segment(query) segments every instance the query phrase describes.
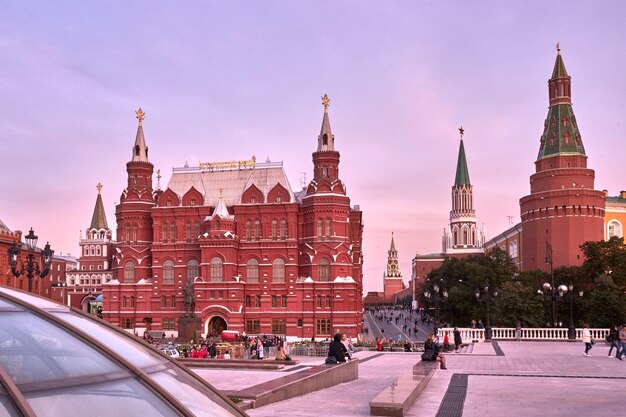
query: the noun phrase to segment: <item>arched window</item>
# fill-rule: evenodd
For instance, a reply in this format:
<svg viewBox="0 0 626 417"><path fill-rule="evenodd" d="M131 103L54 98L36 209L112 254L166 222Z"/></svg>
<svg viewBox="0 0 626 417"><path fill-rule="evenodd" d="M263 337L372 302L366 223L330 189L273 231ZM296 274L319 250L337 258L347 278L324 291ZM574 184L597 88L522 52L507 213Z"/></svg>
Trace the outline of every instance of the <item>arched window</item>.
<svg viewBox="0 0 626 417"><path fill-rule="evenodd" d="M95 247L96 246L92 245L90 247L90 255L93 256L95 255Z"/></svg>
<svg viewBox="0 0 626 417"><path fill-rule="evenodd" d="M195 230L193 240L196 242L200 234L200 224L201 223L197 222L195 224Z"/></svg>
<svg viewBox="0 0 626 417"><path fill-rule="evenodd" d="M197 261L193 259L187 263L187 280L192 279L192 280L199 276L199 266L198 261Z"/></svg>
<svg viewBox="0 0 626 417"><path fill-rule="evenodd" d="M323 258L319 260L318 267L318 281L322 282L326 282L329 281L330 277L330 263L327 259Z"/></svg>
<svg viewBox="0 0 626 417"><path fill-rule="evenodd" d="M223 280L223 262L221 258L217 257L216 257L212 259L211 263L211 267L210 278L211 282L222 282Z"/></svg>
<svg viewBox="0 0 626 417"><path fill-rule="evenodd" d="M252 239L252 222L251 220L247 220L246 224L246 228L245 232L246 240L251 241Z"/></svg>
<svg viewBox="0 0 626 417"><path fill-rule="evenodd" d="M247 263L247 272L246 276L248 284L249 283L257 283L259 280L259 264L258 260L254 259L250 259Z"/></svg>
<svg viewBox="0 0 626 417"><path fill-rule="evenodd" d="M101 254L101 247L102 246L98 245L96 247L96 256L100 256Z"/></svg>
<svg viewBox="0 0 626 417"><path fill-rule="evenodd" d="M329 239L331 236L331 221L330 219L326 219L325 226L325 233L326 239Z"/></svg>
<svg viewBox="0 0 626 417"><path fill-rule="evenodd" d="M518 257L518 247L517 240L516 240L509 242L509 256L514 259Z"/></svg>
<svg viewBox="0 0 626 417"><path fill-rule="evenodd" d="M278 236L278 223L276 219L273 219L272 221L271 228L271 232L272 240L277 240Z"/></svg>
<svg viewBox="0 0 626 417"><path fill-rule="evenodd" d="M168 230L168 226L167 223L164 223L162 226L162 240L161 238L162 243L166 243L167 241Z"/></svg>
<svg viewBox="0 0 626 417"><path fill-rule="evenodd" d="M138 226L136 223L134 226L133 224L132 235L132 240L136 242L138 241Z"/></svg>
<svg viewBox="0 0 626 417"><path fill-rule="evenodd" d="M174 282L174 264L175 263L170 260L169 260L164 263L163 270L163 283L166 284L173 284Z"/></svg>
<svg viewBox="0 0 626 417"><path fill-rule="evenodd" d="M262 228L260 220L256 220L255 223L255 234L256 240L260 240L262 237Z"/></svg>
<svg viewBox="0 0 626 417"><path fill-rule="evenodd" d="M285 263L283 259L279 258L276 258L273 263L272 278L272 282L278 283L285 282Z"/></svg>
<svg viewBox="0 0 626 417"><path fill-rule="evenodd" d="M89 254L89 249L86 245L84 248L84 256L88 256Z"/></svg>
<svg viewBox="0 0 626 417"><path fill-rule="evenodd" d="M126 242L130 242L131 238L131 230L130 225L126 225L125 230L125 240Z"/></svg>
<svg viewBox="0 0 626 417"><path fill-rule="evenodd" d="M281 222L281 238L282 240L286 240L288 236L288 232L287 223L285 219L282 219Z"/></svg>
<svg viewBox="0 0 626 417"><path fill-rule="evenodd" d="M608 224L608 238L610 238L614 236L621 237L622 237L622 229L621 225L618 221L614 220L611 220Z"/></svg>
<svg viewBox="0 0 626 417"><path fill-rule="evenodd" d="M124 283L134 283L135 281L135 266L133 262L129 261L124 264Z"/></svg>
<svg viewBox="0 0 626 417"><path fill-rule="evenodd" d="M323 222L320 218L317 222L317 233L318 239L322 239L323 237Z"/></svg>

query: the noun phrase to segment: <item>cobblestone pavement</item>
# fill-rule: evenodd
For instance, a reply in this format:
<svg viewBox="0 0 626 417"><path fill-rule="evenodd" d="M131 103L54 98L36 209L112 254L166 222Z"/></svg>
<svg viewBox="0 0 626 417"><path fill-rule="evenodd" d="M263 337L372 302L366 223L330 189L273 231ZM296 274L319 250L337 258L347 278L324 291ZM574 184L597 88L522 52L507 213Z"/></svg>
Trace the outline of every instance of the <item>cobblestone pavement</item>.
<svg viewBox="0 0 626 417"><path fill-rule="evenodd" d="M583 356L583 343L553 342L498 342L504 356L498 356L490 343L475 344L472 354L447 354L448 371L438 370L407 415L414 417L473 417L494 415L507 417L556 416L614 416L626 415L623 397L626 392L626 362L607 357L609 346L595 345L588 357ZM420 360L419 353L387 353L360 363L358 380L248 411L252 417L279 416L368 416L370 400L388 386L401 374L409 371L414 363ZM222 390L239 389L284 375L285 372L212 370L197 370L198 373ZM322 362L322 358L297 358L302 364L314 365ZM378 352L360 352L356 355L362 360ZM461 391L466 395L461 399L454 393ZM450 384L453 375L457 375L454 383ZM466 388L461 385L466 381Z"/></svg>

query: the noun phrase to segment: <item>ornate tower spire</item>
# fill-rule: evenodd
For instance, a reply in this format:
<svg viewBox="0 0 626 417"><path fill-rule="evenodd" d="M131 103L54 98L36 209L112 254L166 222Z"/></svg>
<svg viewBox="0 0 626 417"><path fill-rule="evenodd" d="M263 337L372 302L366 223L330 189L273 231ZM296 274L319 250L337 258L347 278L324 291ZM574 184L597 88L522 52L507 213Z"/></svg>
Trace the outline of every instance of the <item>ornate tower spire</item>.
<svg viewBox="0 0 626 417"><path fill-rule="evenodd" d="M443 252L446 253L463 252L461 253L483 252L484 237L484 233L479 230L476 224L476 216L473 207L473 188L471 184L464 146L463 138L464 134L464 129L459 127L460 141L455 179L454 185L452 187L452 209L450 212L450 221L449 230L444 229L444 233L442 241Z"/></svg>
<svg viewBox="0 0 626 417"><path fill-rule="evenodd" d="M402 278L402 274L399 268L397 251L395 247L394 237L392 232L391 244L388 253L387 267L383 276L385 297L386 299L390 299L392 295L402 290L403 286Z"/></svg>
<svg viewBox="0 0 626 417"><path fill-rule="evenodd" d="M96 187L98 189L98 193L94 210L91 222L90 229L108 229L108 225L107 222L104 208L101 195L101 191L103 187L101 183L98 183Z"/></svg>
<svg viewBox="0 0 626 417"><path fill-rule="evenodd" d="M557 155L578 155L585 156L585 152L580 132L572 109L571 92L571 78L566 71L559 44L557 42L557 54L551 78L548 82L549 86L549 111L544 124L544 130L540 142L540 148L537 161Z"/></svg>
<svg viewBox="0 0 626 417"><path fill-rule="evenodd" d="M321 129L318 138L318 147L317 151L334 151L334 137L332 133L328 113L328 109L330 101L329 97L325 94L322 98L322 103L324 107L324 111Z"/></svg>
<svg viewBox="0 0 626 417"><path fill-rule="evenodd" d="M140 107L135 113L138 120L138 128L135 143L133 147L133 152L132 159L130 159L134 162L148 162L148 148L145 141L143 130L142 123L145 117L145 114Z"/></svg>

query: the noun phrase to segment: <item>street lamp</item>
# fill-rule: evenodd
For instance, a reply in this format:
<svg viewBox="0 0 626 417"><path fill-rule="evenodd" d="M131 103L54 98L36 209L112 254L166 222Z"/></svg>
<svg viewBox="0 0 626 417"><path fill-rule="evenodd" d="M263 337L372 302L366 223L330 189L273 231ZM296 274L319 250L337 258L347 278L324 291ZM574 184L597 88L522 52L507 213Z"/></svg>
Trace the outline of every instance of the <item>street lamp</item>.
<svg viewBox="0 0 626 417"><path fill-rule="evenodd" d="M485 327L485 340L489 342L492 338L492 330L490 320L490 304L491 298L494 298L498 296L497 290L490 293L490 289L488 285L484 285L486 286L482 289L483 294L481 294L481 290L476 289L475 293L476 301L481 302L486 301L487 307L487 319Z"/></svg>
<svg viewBox="0 0 626 417"><path fill-rule="evenodd" d="M555 286L548 283L544 283L542 287L544 291L538 290L538 295L544 295L545 300L551 302L552 321L551 326L553 327L557 327L555 308L556 302L562 301L563 297L568 291L568 287L565 285L560 285L555 288Z"/></svg>
<svg viewBox="0 0 626 417"><path fill-rule="evenodd" d="M424 293L425 298L430 302L432 297L432 300L435 304L435 323L433 328L433 332L436 336L438 334L439 316L439 301L445 301L448 297L448 293L446 289L441 288L441 293L439 285L436 282L433 286L433 292L426 290Z"/></svg>
<svg viewBox="0 0 626 417"><path fill-rule="evenodd" d="M574 324L573 319L573 314L574 290L574 286L570 283L568 287L569 291L570 309L570 324L568 330L568 340L576 340L576 333ZM584 292L582 289L578 293L579 297L583 296Z"/></svg>
<svg viewBox="0 0 626 417"><path fill-rule="evenodd" d="M51 263L54 252L50 247L49 242L47 242L44 248L40 253L41 258L41 262L35 261L35 251L38 238L31 227L29 234L25 236L25 241L28 252L25 262L20 259L21 250L15 241L8 250L8 258L12 273L17 278L26 272L28 280L28 292L32 292L32 281L35 276L44 277L50 272Z"/></svg>

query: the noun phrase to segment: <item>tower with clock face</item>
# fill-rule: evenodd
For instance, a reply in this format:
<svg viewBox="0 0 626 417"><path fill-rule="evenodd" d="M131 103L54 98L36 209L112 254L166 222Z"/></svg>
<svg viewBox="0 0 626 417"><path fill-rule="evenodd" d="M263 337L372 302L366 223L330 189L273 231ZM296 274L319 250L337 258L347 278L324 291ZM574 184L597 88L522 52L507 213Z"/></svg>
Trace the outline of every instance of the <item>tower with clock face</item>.
<svg viewBox="0 0 626 417"><path fill-rule="evenodd" d="M390 248L388 252L388 258L386 272L383 274L385 299L390 300L394 294L402 290L403 288L402 274L399 268L398 261L398 254L395 245L394 238L392 232L392 236Z"/></svg>

